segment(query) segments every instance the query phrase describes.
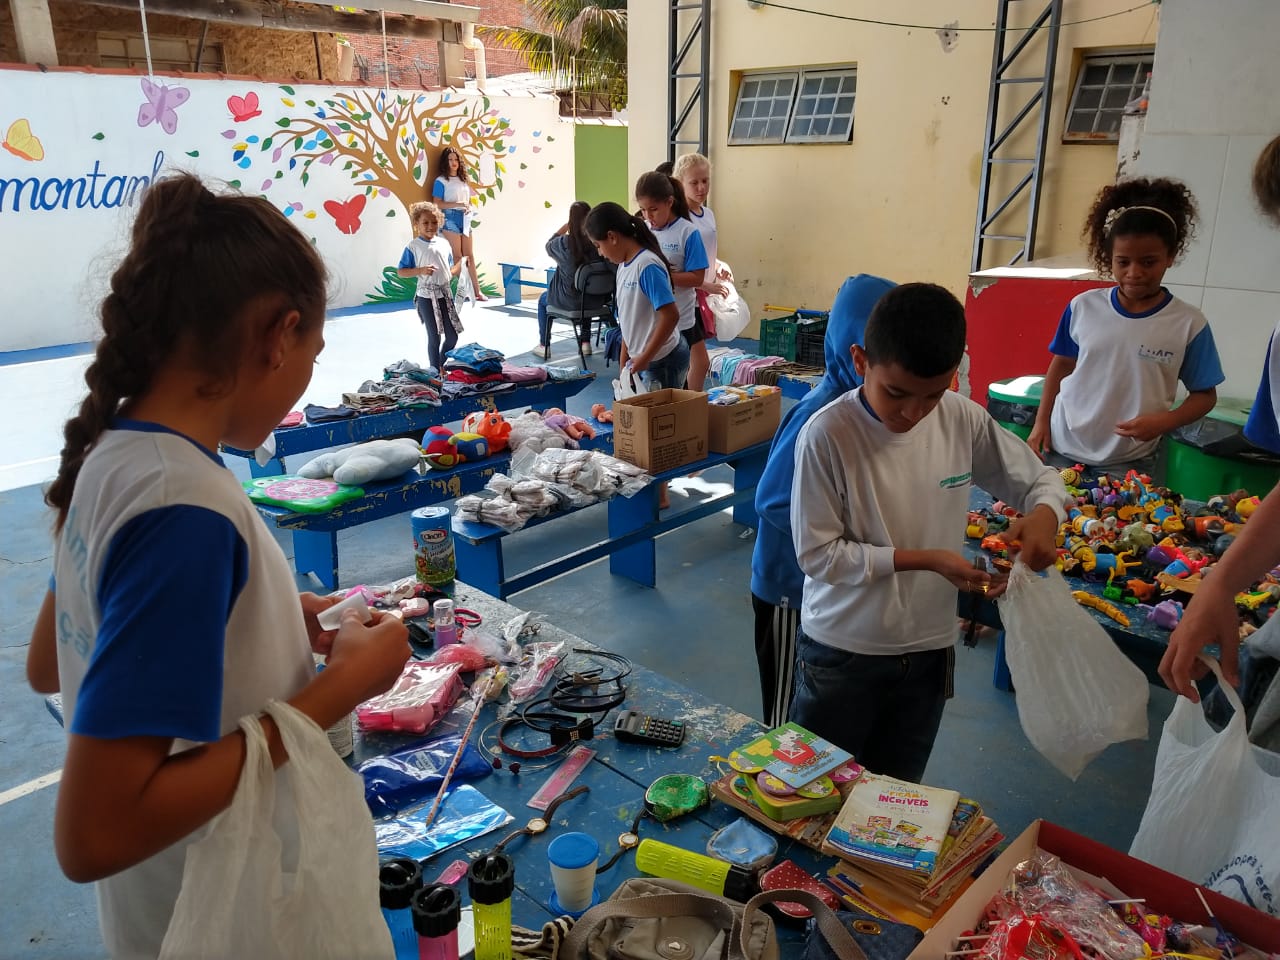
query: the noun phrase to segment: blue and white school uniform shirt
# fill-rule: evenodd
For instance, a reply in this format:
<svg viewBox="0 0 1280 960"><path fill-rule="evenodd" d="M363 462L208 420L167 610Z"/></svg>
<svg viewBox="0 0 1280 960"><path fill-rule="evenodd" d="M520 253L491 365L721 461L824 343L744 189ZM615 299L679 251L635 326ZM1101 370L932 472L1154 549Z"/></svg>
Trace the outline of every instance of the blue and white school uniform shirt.
<svg viewBox="0 0 1280 960"><path fill-rule="evenodd" d="M1280 325L1278 325L1269 342L1258 391L1244 430L1245 436L1251 443L1275 453L1280 453L1280 351L1276 340L1280 337Z"/></svg>
<svg viewBox="0 0 1280 960"><path fill-rule="evenodd" d="M1076 369L1064 379L1051 416L1051 442L1055 452L1087 465L1106 466L1137 461L1154 453L1160 438L1145 442L1115 434L1116 424L1144 414L1168 411L1173 405L1179 380L1191 392L1214 388L1225 379L1210 328L1202 312L1165 291L1165 298L1158 306L1137 315L1120 306L1117 287L1092 289L1073 298L1063 315L1049 350L1055 355L1077 359Z"/></svg>
<svg viewBox="0 0 1280 960"><path fill-rule="evenodd" d="M714 270L718 257L718 241L717 226L715 216L710 207L704 204L701 213L694 213L691 209L689 219L697 229L703 244L709 267L707 279L714 280Z"/></svg>
<svg viewBox="0 0 1280 960"><path fill-rule="evenodd" d="M699 231L687 218L675 217L663 228L652 228L664 255L671 264L672 272L705 271L710 265ZM695 321L696 291L691 287L674 287L674 294L679 313L678 329L682 331L693 329Z"/></svg>
<svg viewBox="0 0 1280 960"><path fill-rule="evenodd" d="M174 752L216 740L236 729L240 718L260 711L268 699L288 700L314 678L314 663L293 576L283 553L238 482L215 455L192 440L155 424L121 420L102 436L85 461L54 554L54 576L58 665L67 729L78 735L109 739L142 736L174 737ZM157 956L181 885L187 847L207 835L208 825L152 857L96 884L102 933L109 956L117 957ZM286 870L296 859L297 839L287 777L279 775L275 827L283 840Z"/></svg>
<svg viewBox="0 0 1280 960"><path fill-rule="evenodd" d="M633 355L642 352L657 326L657 309L676 302L666 265L649 249L642 249L636 256L618 267L616 279L616 299L618 310L618 323L629 354ZM650 362L657 361L667 356L680 342L681 338L678 327L673 329Z"/></svg>
<svg viewBox="0 0 1280 960"><path fill-rule="evenodd" d="M440 296L442 288L448 289L453 260L452 251L449 243L437 234L429 240L415 236L402 254L398 267L404 269L432 266L436 268L434 274L418 276L415 297L429 299Z"/></svg>

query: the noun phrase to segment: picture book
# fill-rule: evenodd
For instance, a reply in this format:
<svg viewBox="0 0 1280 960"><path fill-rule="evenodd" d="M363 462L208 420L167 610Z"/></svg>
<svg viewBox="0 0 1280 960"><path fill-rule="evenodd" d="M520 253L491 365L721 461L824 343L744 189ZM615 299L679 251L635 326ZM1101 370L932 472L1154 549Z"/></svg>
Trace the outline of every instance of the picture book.
<svg viewBox="0 0 1280 960"><path fill-rule="evenodd" d="M747 760L759 762L764 769L791 787L801 787L854 759L849 753L795 723L787 723L764 734L736 752Z"/></svg>
<svg viewBox="0 0 1280 960"><path fill-rule="evenodd" d="M710 785L710 793L718 800L738 810L755 822L772 831L795 840L817 852L835 817L835 812L820 815L801 817L784 822L776 821L760 809L746 785L745 776L731 771Z"/></svg>
<svg viewBox="0 0 1280 960"><path fill-rule="evenodd" d="M852 788L828 834L824 848L838 856L855 861L868 861L927 876L932 874L949 831L960 796L958 792L911 783L867 772Z"/></svg>

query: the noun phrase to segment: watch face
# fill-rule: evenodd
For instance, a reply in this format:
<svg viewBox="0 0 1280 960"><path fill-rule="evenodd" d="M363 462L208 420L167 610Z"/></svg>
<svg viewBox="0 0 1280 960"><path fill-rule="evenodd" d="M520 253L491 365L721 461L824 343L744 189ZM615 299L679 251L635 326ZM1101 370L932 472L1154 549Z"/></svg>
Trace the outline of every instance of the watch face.
<svg viewBox="0 0 1280 960"><path fill-rule="evenodd" d="M535 835L539 834L547 830L549 825L545 819L541 818L533 818L528 823L526 829Z"/></svg>
<svg viewBox="0 0 1280 960"><path fill-rule="evenodd" d="M619 847L624 850L632 849L639 844L640 838L634 833L627 832L620 835L618 839Z"/></svg>

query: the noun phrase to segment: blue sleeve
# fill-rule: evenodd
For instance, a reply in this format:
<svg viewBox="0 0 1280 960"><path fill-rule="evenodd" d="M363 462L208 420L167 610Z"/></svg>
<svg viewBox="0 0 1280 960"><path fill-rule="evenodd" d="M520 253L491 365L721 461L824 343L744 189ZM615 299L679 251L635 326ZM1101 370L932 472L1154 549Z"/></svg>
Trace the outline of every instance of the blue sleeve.
<svg viewBox="0 0 1280 960"><path fill-rule="evenodd" d="M669 275L667 271L657 264L648 264L639 276L639 286L649 300L654 310L675 302Z"/></svg>
<svg viewBox="0 0 1280 960"><path fill-rule="evenodd" d="M445 186L443 180L440 178L436 178L433 185L432 194L433 199L443 199L445 196Z"/></svg>
<svg viewBox="0 0 1280 960"><path fill-rule="evenodd" d="M417 266L415 257L411 247L406 247L398 264L398 268L412 268Z"/></svg>
<svg viewBox="0 0 1280 960"><path fill-rule="evenodd" d="M1049 346L1049 351L1055 355L1077 359L1079 354L1079 348L1071 334L1070 330L1072 315L1072 309L1070 303L1060 318L1054 337Z"/></svg>
<svg viewBox="0 0 1280 960"><path fill-rule="evenodd" d="M202 507L182 505L150 510L125 523L108 545L97 590L102 621L69 729L75 733L94 737L163 736L209 743L220 738L225 634L228 617L247 580L248 556L246 543L228 517Z"/></svg>
<svg viewBox="0 0 1280 960"><path fill-rule="evenodd" d="M1257 446L1275 453L1280 453L1280 419L1277 414L1280 407L1276 391L1280 386L1280 371L1273 370L1272 364L1280 360L1275 351L1276 332L1269 342L1261 380L1244 431L1246 439Z"/></svg>
<svg viewBox="0 0 1280 960"><path fill-rule="evenodd" d="M1202 391L1215 387L1225 380L1215 342L1210 328L1207 323L1187 346L1179 374L1179 378L1188 391Z"/></svg>
<svg viewBox="0 0 1280 960"><path fill-rule="evenodd" d="M691 271L706 270L711 266L700 234L695 227L687 234L684 247L683 271Z"/></svg>

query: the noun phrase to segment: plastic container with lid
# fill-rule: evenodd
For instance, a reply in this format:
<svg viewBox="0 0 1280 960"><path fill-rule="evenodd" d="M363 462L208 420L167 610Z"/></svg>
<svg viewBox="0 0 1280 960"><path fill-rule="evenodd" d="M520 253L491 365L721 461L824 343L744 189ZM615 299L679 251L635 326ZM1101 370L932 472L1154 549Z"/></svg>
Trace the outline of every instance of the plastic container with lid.
<svg viewBox="0 0 1280 960"><path fill-rule="evenodd" d="M1038 413L1043 388L1044 376L1035 375L1012 378L994 382L989 385L987 408L992 417L1004 427L1024 439L1028 438Z"/></svg>

